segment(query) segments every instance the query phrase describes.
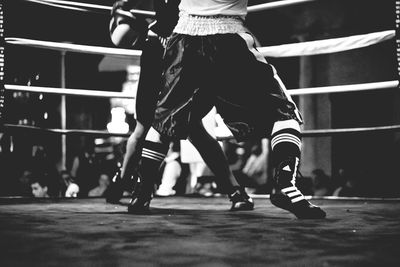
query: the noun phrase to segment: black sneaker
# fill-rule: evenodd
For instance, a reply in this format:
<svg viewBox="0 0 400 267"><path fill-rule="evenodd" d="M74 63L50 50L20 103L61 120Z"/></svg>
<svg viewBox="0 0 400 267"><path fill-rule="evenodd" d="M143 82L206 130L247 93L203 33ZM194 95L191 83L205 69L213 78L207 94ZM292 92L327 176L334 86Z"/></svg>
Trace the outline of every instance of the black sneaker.
<svg viewBox="0 0 400 267"><path fill-rule="evenodd" d="M271 203L276 206L292 213L299 219L322 219L326 217L326 213L320 208L312 204L306 200L304 196L301 192L296 186L296 179L299 161L299 158L293 157L281 162L278 166L274 177L275 187L276 188L275 193L271 193L270 199Z"/></svg>
<svg viewBox="0 0 400 267"><path fill-rule="evenodd" d="M115 174L111 180L111 182L107 189L105 196L106 201L107 203L118 204L120 201L123 195L124 188L123 187L123 182L121 176L121 170L119 169Z"/></svg>
<svg viewBox="0 0 400 267"><path fill-rule="evenodd" d="M154 191L154 185L146 184L143 181L140 176L138 174L137 181L134 186L132 194L132 198L128 205L128 213L133 214L149 214L150 212L150 203L153 197Z"/></svg>
<svg viewBox="0 0 400 267"><path fill-rule="evenodd" d="M133 198L132 199L128 205L128 213L133 214L149 214L150 212L150 201L152 200L146 200L144 201L142 200L137 197Z"/></svg>
<svg viewBox="0 0 400 267"><path fill-rule="evenodd" d="M253 210L254 208L254 203L251 197L249 197L243 188L241 188L237 187L233 193L229 194L229 198L232 203L231 209L229 210L233 211L248 210Z"/></svg>
<svg viewBox="0 0 400 267"><path fill-rule="evenodd" d="M305 199L292 203L291 198L284 193L280 192L280 193L271 194L270 199L271 203L276 206L292 213L299 219L322 219L326 217L326 213L319 207L312 204Z"/></svg>

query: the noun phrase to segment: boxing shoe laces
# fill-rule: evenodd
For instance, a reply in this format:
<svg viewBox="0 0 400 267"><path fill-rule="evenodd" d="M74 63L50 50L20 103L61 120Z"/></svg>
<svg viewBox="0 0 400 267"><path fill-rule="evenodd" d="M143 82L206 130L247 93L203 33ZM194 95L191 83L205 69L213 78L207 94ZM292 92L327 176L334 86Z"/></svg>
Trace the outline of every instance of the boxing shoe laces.
<svg viewBox="0 0 400 267"><path fill-rule="evenodd" d="M253 210L254 208L254 203L251 197L247 195L247 194L244 189L245 188L236 187L234 192L230 194L229 193L229 198L232 203L232 205L230 209L231 211L248 210Z"/></svg>
<svg viewBox="0 0 400 267"><path fill-rule="evenodd" d="M321 219L326 217L326 213L320 208L312 204L306 200L304 196L301 192L296 186L296 181L297 169L299 158L291 158L287 160L282 162L278 167L274 178L277 188L274 193L271 194L270 199L271 203L276 206L292 213L299 219Z"/></svg>

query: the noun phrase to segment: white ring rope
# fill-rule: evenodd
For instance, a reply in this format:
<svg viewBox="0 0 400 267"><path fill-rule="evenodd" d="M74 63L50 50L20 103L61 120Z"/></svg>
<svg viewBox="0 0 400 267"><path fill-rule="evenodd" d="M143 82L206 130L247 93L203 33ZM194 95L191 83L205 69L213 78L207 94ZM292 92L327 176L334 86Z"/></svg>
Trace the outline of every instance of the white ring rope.
<svg viewBox="0 0 400 267"><path fill-rule="evenodd" d="M331 53L341 52L349 50L361 48L369 46L395 38L395 30L388 30L379 32L357 35L346 37L336 38L299 43L278 45L279 46L261 47L257 48L264 57L282 57L307 56ZM117 56L129 56L138 57L142 54L140 50L136 50L116 48L103 47L84 45L62 43L19 38L7 37L5 41L11 44L23 45L41 48L46 48L60 51L64 51L86 53L99 54Z"/></svg>
<svg viewBox="0 0 400 267"><path fill-rule="evenodd" d="M20 85L11 85L5 84L4 87L6 90L13 91L18 91L38 93L45 93L61 95L68 95L79 96L90 97L113 98L124 98L133 99L134 97L130 94L119 92L105 91L95 90L73 89L60 88L50 87L24 86Z"/></svg>
<svg viewBox="0 0 400 267"><path fill-rule="evenodd" d="M69 1L55 0L24 0L28 2L33 2L43 4L51 4L61 6L59 7L66 6L71 6L96 9L102 10L111 11L112 7L108 6L99 5L95 4L90 4L78 2Z"/></svg>
<svg viewBox="0 0 400 267"><path fill-rule="evenodd" d="M39 132L53 133L65 135L75 134L84 135L98 136L107 137L114 136L125 137L129 137L131 133L111 133L106 130L93 130L71 129L61 129L47 128L43 128L35 126L24 125L4 124L4 127L13 130L22 130L27 131L29 130Z"/></svg>
<svg viewBox="0 0 400 267"><path fill-rule="evenodd" d="M4 39L7 43L18 45L23 45L33 47L42 48L60 51L82 53L86 53L106 55L116 56L120 56L124 57L126 56L137 57L141 56L142 51L129 49L114 48L95 46L83 45L62 43L47 41L34 40L30 39L20 38L15 38L9 37Z"/></svg>
<svg viewBox="0 0 400 267"><path fill-rule="evenodd" d="M398 132L400 129L400 125L391 125L389 126L366 127L356 128L345 128L331 129L309 130L304 130L300 133L302 137L330 137L333 135L346 134L350 134L372 132ZM4 124L4 127L13 130L30 130L51 133L63 134L64 135L71 134L105 136L112 136L129 137L131 133L111 133L105 130L93 130L71 129L61 129L43 128L35 126L21 125L8 124ZM234 139L234 136L230 135L216 136L216 138L219 141Z"/></svg>
<svg viewBox="0 0 400 267"><path fill-rule="evenodd" d="M343 93L359 91L374 90L382 89L397 88L399 85L399 81L394 80L392 81L377 82L369 83L356 84L346 85L331 86L321 87L313 87L298 89L291 89L287 90L289 94L293 96L296 95L302 95L334 93Z"/></svg>
<svg viewBox="0 0 400 267"><path fill-rule="evenodd" d="M280 1L276 1L268 3L261 4L250 6L247 9L249 13L272 9L287 6L299 4L316 1L317 0L284 0Z"/></svg>
<svg viewBox="0 0 400 267"><path fill-rule="evenodd" d="M46 93L62 95L68 95L92 97L115 98L128 98L135 99L132 95L120 92L93 90L76 89L72 89L49 87L28 86L18 85L13 85L5 84L4 87L6 90L13 91L19 91L39 93ZM389 81L357 84L332 86L303 88L301 89L289 89L288 92L291 96L298 95L322 94L331 93L343 93L359 91L374 90L396 88L399 86L399 81L393 80L394 81Z"/></svg>
<svg viewBox="0 0 400 267"><path fill-rule="evenodd" d="M68 1L54 0L25 0L25 1L37 3L45 5L63 8L68 9L73 9L75 10L88 12L96 10L107 11L107 12L111 11L112 7L111 6L107 6L92 4ZM153 11L140 10L136 9L132 9L128 12L129 11L124 11L122 12L126 14L125 15L129 16L128 13L132 16L132 14L145 16L148 17L155 17L155 12ZM82 8L77 8L80 7Z"/></svg>
<svg viewBox="0 0 400 267"><path fill-rule="evenodd" d="M61 7L75 6L76 7L82 7L101 10L105 10L110 11L113 7L91 4L70 1L54 0L25 0L25 1L56 6ZM278 8L288 6L306 3L307 2L312 2L317 0L280 0L282 1L277 1L261 4L250 6L247 9L249 13ZM130 13L144 15L150 17L154 17L156 12L151 11L147 11L132 9ZM81 10L84 11L89 11L87 10Z"/></svg>
<svg viewBox="0 0 400 267"><path fill-rule="evenodd" d="M86 12L89 11L89 10L82 8L70 6L61 5L59 4L47 3L41 0L26 0L29 2L37 3L59 8L68 9L76 11L82 11Z"/></svg>
<svg viewBox="0 0 400 267"><path fill-rule="evenodd" d="M257 48L262 55L266 57L283 57L306 56L333 53L366 47L391 39L395 38L395 30L384 31L352 36L305 42L265 47L261 47Z"/></svg>

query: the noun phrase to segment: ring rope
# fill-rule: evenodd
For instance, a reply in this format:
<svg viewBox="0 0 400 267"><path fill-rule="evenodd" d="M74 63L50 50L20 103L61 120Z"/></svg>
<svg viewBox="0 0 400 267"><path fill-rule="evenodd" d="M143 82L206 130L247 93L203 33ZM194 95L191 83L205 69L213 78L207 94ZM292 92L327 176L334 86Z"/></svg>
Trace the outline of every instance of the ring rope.
<svg viewBox="0 0 400 267"><path fill-rule="evenodd" d="M141 56L142 51L129 49L114 48L95 46L85 45L71 44L55 42L47 41L43 41L30 39L20 38L7 37L5 39L6 43L17 45L21 45L39 48L68 52L85 53L107 55L121 57L129 56L133 57L137 57Z"/></svg>
<svg viewBox="0 0 400 267"><path fill-rule="evenodd" d="M112 7L110 6L99 5L95 4L91 4L76 2L65 1L55 0L24 0L26 1L45 5L63 8L66 9L74 9L80 11L90 12L99 11L107 11L107 12L111 11ZM140 15L148 17L155 17L155 12L153 11L140 10L136 9L132 9L128 12L129 11L125 11L121 12L128 16L132 16L132 14L136 15Z"/></svg>
<svg viewBox="0 0 400 267"><path fill-rule="evenodd" d="M48 3L41 0L26 0L29 2L35 3L42 4L50 6L59 8L72 10L77 11L82 11L86 12L90 11L90 10L78 7L68 6L62 5L60 4Z"/></svg>
<svg viewBox="0 0 400 267"><path fill-rule="evenodd" d="M276 46L262 47L257 48L262 55L266 57L283 57L306 56L316 55L340 52L366 47L395 38L396 35L395 30L388 30L384 31L345 37L328 39L289 44L277 45Z"/></svg>
<svg viewBox="0 0 400 267"><path fill-rule="evenodd" d="M65 7L74 7L85 8L96 9L100 10L111 11L112 7L108 6L94 4L90 4L86 3L69 1L55 0L26 0L24 1L31 2L47 5L56 5L62 8Z"/></svg>
<svg viewBox="0 0 400 267"><path fill-rule="evenodd" d="M283 7L300 4L316 1L317 0L283 0L261 4L249 6L247 9L249 13L252 13L267 10ZM57 5L60 7L64 7L73 6L84 7L94 9L105 10L110 11L113 7L85 3L75 2L56 0L25 0L25 1L38 3L42 4L53 5L53 6ZM131 9L130 12L134 14L138 14L143 15L150 17L154 17L156 12L150 11L144 11L135 9ZM89 10L82 10L83 11L91 11Z"/></svg>
<svg viewBox="0 0 400 267"><path fill-rule="evenodd" d="M109 137L113 136L122 137L129 137L131 133L111 133L105 130L92 130L70 129L58 129L44 128L33 126L21 125L7 124L3 124L4 128L11 130L18 130L48 133L58 134L65 135L75 135L73 134L86 135L104 137Z"/></svg>
<svg viewBox="0 0 400 267"><path fill-rule="evenodd" d="M122 137L129 137L131 133L111 133L105 130L92 130L70 129L59 129L43 128L34 126L20 125L8 124L4 124L4 129L15 130L27 130L37 132L50 133L66 135L71 135L75 134L84 135L89 135L103 137L109 137L113 136ZM362 133L377 132L395 132L400 131L400 125L391 125L389 126L366 127L352 128L324 129L314 130L304 130L300 133L302 137L329 137L334 135ZM219 141L234 139L233 135L228 135L224 136L216 136L216 139Z"/></svg>
<svg viewBox="0 0 400 267"><path fill-rule="evenodd" d="M129 94L121 92L106 91L96 90L74 89L61 88L51 87L25 86L19 85L13 85L5 84L4 87L6 90L13 91L19 91L39 93L45 93L61 95L65 95L80 96L89 97L112 98L120 98L131 99L136 98Z"/></svg>
<svg viewBox="0 0 400 267"><path fill-rule="evenodd" d="M267 3L250 6L247 9L249 13L267 10L293 5L316 1L317 0L280 0L282 1L278 1Z"/></svg>
<svg viewBox="0 0 400 267"><path fill-rule="evenodd" d="M305 130L300 134L304 137L323 137L330 136L338 134L350 134L355 133L376 132L393 132L400 131L400 125L391 125L387 126L366 127L352 128L347 128L329 129L309 130Z"/></svg>
<svg viewBox="0 0 400 267"><path fill-rule="evenodd" d="M261 47L257 48L264 57L282 57L305 56L315 55L339 52L366 47L395 38L395 30L388 30L386 31L344 37L290 44L276 45L278 46ZM54 50L63 51L109 55L116 56L129 56L138 57L142 54L140 50L136 50L104 47L84 45L60 43L56 42L35 40L23 38L6 37L5 39L6 43L18 45L22 45L40 48L46 48Z"/></svg>
<svg viewBox="0 0 400 267"><path fill-rule="evenodd" d="M288 92L291 95L304 95L328 93L343 93L359 91L374 90L383 89L398 88L400 81L394 80L392 81L377 82L345 85L330 86L318 87L313 87L298 89L289 89Z"/></svg>
<svg viewBox="0 0 400 267"><path fill-rule="evenodd" d="M126 93L109 91L93 90L77 89L73 89L50 87L29 86L19 85L15 85L5 84L4 87L6 90L13 91L19 91L39 93L46 93L62 95L87 96L93 97L112 98L128 98L135 99L132 95ZM322 94L329 93L343 93L359 91L374 90L396 88L399 86L399 81L393 80L394 81L389 81L366 83L347 85L330 86L318 87L313 87L298 89L289 89L288 92L291 96L298 95Z"/></svg>

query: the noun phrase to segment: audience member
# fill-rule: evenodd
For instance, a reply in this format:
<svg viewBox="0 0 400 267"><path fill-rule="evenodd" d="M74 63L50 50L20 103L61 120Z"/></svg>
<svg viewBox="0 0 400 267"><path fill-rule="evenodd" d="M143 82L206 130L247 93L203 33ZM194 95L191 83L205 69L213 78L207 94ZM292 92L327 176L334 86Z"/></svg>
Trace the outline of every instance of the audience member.
<svg viewBox="0 0 400 267"><path fill-rule="evenodd" d="M104 196L104 194L106 191L110 183L110 179L109 175L105 173L101 173L98 180L98 185L89 191L88 194L89 197L99 197Z"/></svg>
<svg viewBox="0 0 400 267"><path fill-rule="evenodd" d="M98 178L100 174L98 160L96 157L94 149L94 142L91 140L86 142L83 146L83 148L79 154L74 158L71 170L71 174L74 178L79 187L79 191L78 196L83 197L89 196L88 195L89 190L94 187L98 184Z"/></svg>
<svg viewBox="0 0 400 267"><path fill-rule="evenodd" d="M312 171L313 191L313 195L316 196L326 196L331 194L331 184L330 177L321 169L316 169Z"/></svg>
<svg viewBox="0 0 400 267"><path fill-rule="evenodd" d="M70 172L66 170L62 170L60 174L61 178L60 180L61 186L61 196L68 197L66 198L73 197L77 197L77 195L79 192L79 187L72 176Z"/></svg>
<svg viewBox="0 0 400 267"><path fill-rule="evenodd" d="M45 177L41 177L31 176L30 178L30 182L32 191L32 195L36 198L46 198L50 197L49 192L48 182Z"/></svg>
<svg viewBox="0 0 400 267"><path fill-rule="evenodd" d="M350 197L359 196L359 191L357 187L357 182L354 175L350 175L343 169L339 169L338 174L339 174L337 180L341 181L341 185L340 185L334 190L333 195L333 196L346 197Z"/></svg>

